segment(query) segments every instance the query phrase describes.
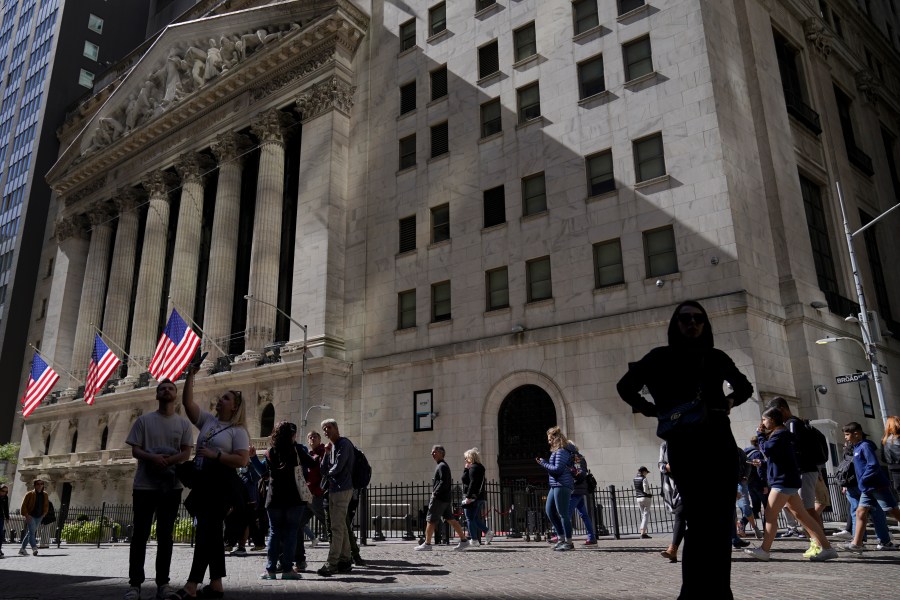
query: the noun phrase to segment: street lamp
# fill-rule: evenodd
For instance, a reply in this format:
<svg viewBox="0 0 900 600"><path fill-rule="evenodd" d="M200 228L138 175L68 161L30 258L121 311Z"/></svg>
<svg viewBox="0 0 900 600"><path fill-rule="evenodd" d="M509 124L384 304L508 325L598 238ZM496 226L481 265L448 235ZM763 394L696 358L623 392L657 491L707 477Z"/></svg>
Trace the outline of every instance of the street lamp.
<svg viewBox="0 0 900 600"><path fill-rule="evenodd" d="M864 353L868 353L867 352L865 345L861 342L855 338L843 336L837 337L829 337L817 340L815 343L819 345L824 345L835 342L845 340L853 341L854 342L861 347Z"/></svg>
<svg viewBox="0 0 900 600"><path fill-rule="evenodd" d="M308 422L307 418L309 413L314 409L318 408L324 410L329 410L332 408L327 405L315 405L308 408L305 413L302 422L302 426L305 427Z"/></svg>
<svg viewBox="0 0 900 600"><path fill-rule="evenodd" d="M243 297L248 301L255 301L273 308L278 312L303 330L303 344L301 366L301 412L305 406L306 396L306 361L307 339L307 326L299 323L295 319L275 305L266 301L258 299L252 294L248 294ZM304 427L306 422L304 418Z"/></svg>

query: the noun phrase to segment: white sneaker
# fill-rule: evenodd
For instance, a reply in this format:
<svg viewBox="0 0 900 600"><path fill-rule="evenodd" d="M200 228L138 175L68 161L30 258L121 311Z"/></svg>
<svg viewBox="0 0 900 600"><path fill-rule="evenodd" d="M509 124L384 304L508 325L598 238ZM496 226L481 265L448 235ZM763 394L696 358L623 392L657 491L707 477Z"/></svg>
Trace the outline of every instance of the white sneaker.
<svg viewBox="0 0 900 600"><path fill-rule="evenodd" d="M470 539L472 540L469 540L471 545L474 546L480 546L483 544L478 540L474 539Z"/></svg>
<svg viewBox="0 0 900 600"><path fill-rule="evenodd" d="M139 587L131 586L126 592L123 597L123 600L140 600L141 596Z"/></svg>
<svg viewBox="0 0 900 600"><path fill-rule="evenodd" d="M423 542L422 544L418 545L413 549L416 551L432 551L432 545Z"/></svg>
<svg viewBox="0 0 900 600"><path fill-rule="evenodd" d="M852 537L852 533L845 529L832 534L831 538L832 537L846 539Z"/></svg>
<svg viewBox="0 0 900 600"><path fill-rule="evenodd" d="M896 550L900 549L897 544L893 543L892 540L884 543L880 542L876 545L876 550Z"/></svg>
<svg viewBox="0 0 900 600"><path fill-rule="evenodd" d="M759 547L753 548L745 548L744 552L752 556L758 560L766 562L770 560L770 552L768 552Z"/></svg>
<svg viewBox="0 0 900 600"><path fill-rule="evenodd" d="M864 552L864 545L857 546L852 543L850 543L843 545L843 549L852 553L860 555Z"/></svg>
<svg viewBox="0 0 900 600"><path fill-rule="evenodd" d="M310 545L312 548L316 548L318 544L318 540L317 536L313 536L311 540L310 541Z"/></svg>
<svg viewBox="0 0 900 600"><path fill-rule="evenodd" d="M823 549L818 553L808 559L814 562L821 562L833 559L838 557L837 551L833 548Z"/></svg>
<svg viewBox="0 0 900 600"><path fill-rule="evenodd" d="M485 537L484 538L485 544L490 544L495 535L493 531L489 529L489 531L485 533Z"/></svg>
<svg viewBox="0 0 900 600"><path fill-rule="evenodd" d="M470 546L471 545L469 540L462 540L452 549L455 551L463 551L467 550Z"/></svg>

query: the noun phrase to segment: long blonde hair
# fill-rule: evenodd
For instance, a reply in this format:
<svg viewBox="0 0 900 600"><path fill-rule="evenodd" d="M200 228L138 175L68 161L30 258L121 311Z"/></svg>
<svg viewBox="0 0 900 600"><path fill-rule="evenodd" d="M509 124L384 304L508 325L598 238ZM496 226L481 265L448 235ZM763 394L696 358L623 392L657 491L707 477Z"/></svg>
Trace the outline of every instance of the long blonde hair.
<svg viewBox="0 0 900 600"><path fill-rule="evenodd" d="M234 396L236 406L232 413L231 417L228 422L234 427L246 428L247 421L245 403L243 399L241 391L231 390L226 391Z"/></svg>
<svg viewBox="0 0 900 600"><path fill-rule="evenodd" d="M900 437L900 417L896 416L888 416L886 419L886 423L884 435L882 439L882 443L883 445L887 443L889 437L893 436L896 437Z"/></svg>
<svg viewBox="0 0 900 600"><path fill-rule="evenodd" d="M559 426L554 426L547 430L548 437L552 437L551 450L555 451L565 447L569 442Z"/></svg>
<svg viewBox="0 0 900 600"><path fill-rule="evenodd" d="M481 456L477 447L468 450L464 452L464 459L473 463L474 464L482 464Z"/></svg>

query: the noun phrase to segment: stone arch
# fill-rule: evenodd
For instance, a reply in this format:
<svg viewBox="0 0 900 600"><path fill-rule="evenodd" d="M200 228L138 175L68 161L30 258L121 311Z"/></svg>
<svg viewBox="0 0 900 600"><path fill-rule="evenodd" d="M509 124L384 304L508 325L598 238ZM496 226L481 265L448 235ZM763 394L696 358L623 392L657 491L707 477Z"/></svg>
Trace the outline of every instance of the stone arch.
<svg viewBox="0 0 900 600"><path fill-rule="evenodd" d="M78 440L78 431L79 430L75 429L72 435L71 441L70 452L71 453L76 453L77 444Z"/></svg>
<svg viewBox="0 0 900 600"><path fill-rule="evenodd" d="M269 401L264 407L260 413L260 430L259 437L265 437L270 436L275 424L275 412L274 405Z"/></svg>
<svg viewBox="0 0 900 600"><path fill-rule="evenodd" d="M101 436L100 443L100 450L102 451L107 449L108 442L109 428L108 426L104 426Z"/></svg>

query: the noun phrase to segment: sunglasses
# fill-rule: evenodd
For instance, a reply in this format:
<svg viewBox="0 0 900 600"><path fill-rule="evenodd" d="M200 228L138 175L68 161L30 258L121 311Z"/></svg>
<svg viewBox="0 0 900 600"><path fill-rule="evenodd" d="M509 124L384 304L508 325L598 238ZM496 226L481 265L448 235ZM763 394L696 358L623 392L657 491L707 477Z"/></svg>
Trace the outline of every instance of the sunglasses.
<svg viewBox="0 0 900 600"><path fill-rule="evenodd" d="M706 324L706 318L701 314L682 313L677 316L679 322L684 325L690 325L691 323L702 324Z"/></svg>

